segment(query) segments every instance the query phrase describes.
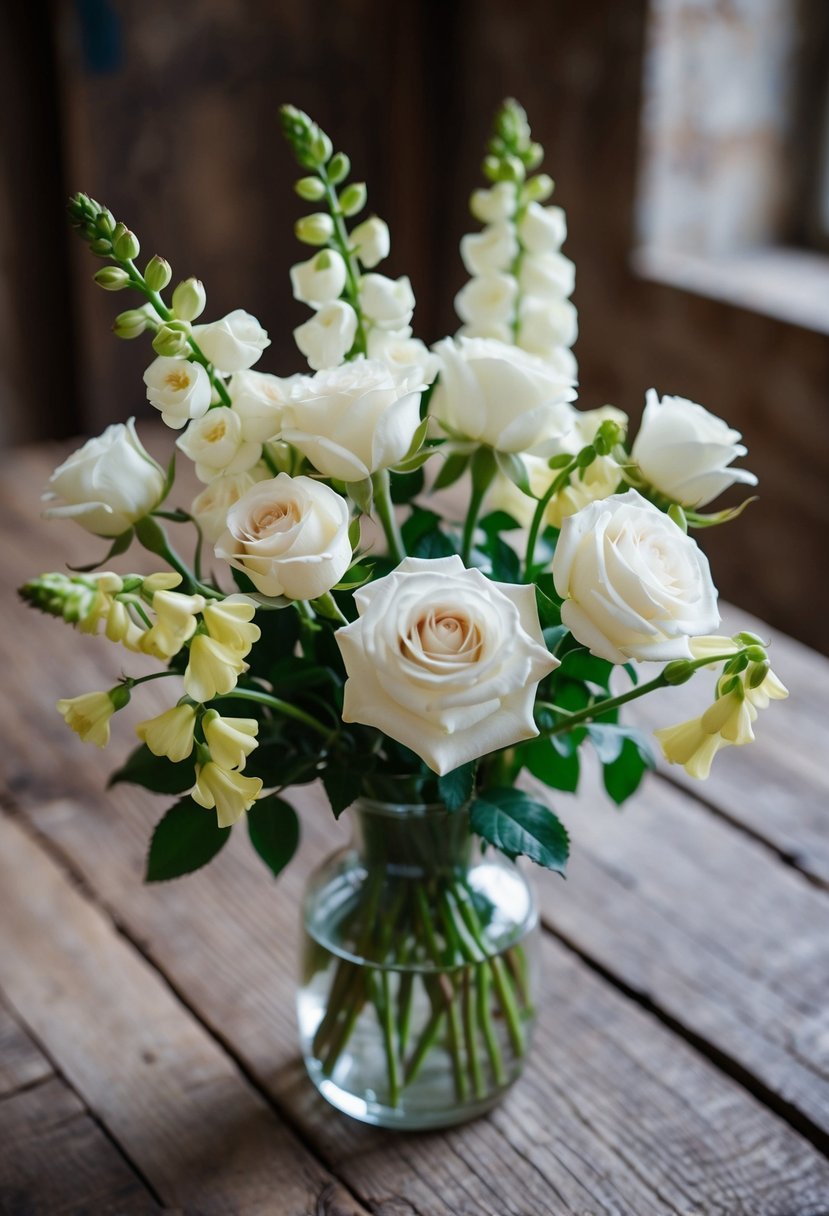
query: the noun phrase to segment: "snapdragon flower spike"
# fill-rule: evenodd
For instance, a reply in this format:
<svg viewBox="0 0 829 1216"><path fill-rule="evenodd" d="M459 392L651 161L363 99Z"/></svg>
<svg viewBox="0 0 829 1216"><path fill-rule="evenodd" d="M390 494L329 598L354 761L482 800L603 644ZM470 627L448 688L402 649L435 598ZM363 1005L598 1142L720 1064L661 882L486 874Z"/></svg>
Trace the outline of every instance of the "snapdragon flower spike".
<svg viewBox="0 0 829 1216"><path fill-rule="evenodd" d="M471 213L485 225L482 231L462 237L461 257L471 277L455 298L455 309L463 323L460 336L493 338L514 344L555 364L560 370L575 377L576 365L570 349L577 336L577 314L569 298L573 291L575 275L573 263L559 252L566 235L566 220L562 208L540 206L552 194L553 184L547 175L527 176L542 161L544 148L533 140L525 112L514 100L506 100L498 112L483 168L493 187L475 192L470 203Z"/></svg>

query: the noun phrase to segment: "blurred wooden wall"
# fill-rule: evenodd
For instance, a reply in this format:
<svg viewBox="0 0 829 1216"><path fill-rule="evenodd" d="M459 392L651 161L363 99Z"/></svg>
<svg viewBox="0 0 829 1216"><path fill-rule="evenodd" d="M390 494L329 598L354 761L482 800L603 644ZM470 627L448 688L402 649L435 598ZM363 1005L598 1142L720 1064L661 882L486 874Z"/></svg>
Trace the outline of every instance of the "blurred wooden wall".
<svg viewBox="0 0 829 1216"><path fill-rule="evenodd" d="M369 182L370 208L390 221L393 241L388 273L409 273L417 293L416 332L429 342L456 328L451 299L465 278L457 253L492 111L506 94L525 103L570 223L566 252L576 260L582 405L614 402L637 416L648 386L698 399L745 433L763 494L747 520L704 537L722 593L799 637L829 650L825 624L829 361L828 338L754 313L639 279L630 268L647 0L586 0L397 0L175 0L58 0L52 10L13 5L0 16L0 106L5 113L0 190L0 383L6 440L100 429L107 422L146 412L141 375L148 359L146 342L123 343L107 336L113 314L126 304L124 295L107 295L90 284L95 266L85 248L60 236L63 195L80 187L105 202L141 236L144 254L164 253L178 276L197 274L207 285L210 316L243 306L263 320L273 341L262 367L285 374L299 366L289 331L307 315L290 297L288 268L305 253L292 237L292 222L303 208L290 189L297 172L277 130L277 106L286 99L310 111L352 157L355 174ZM44 343L31 312L65 322L59 338ZM45 250L30 236L47 233Z"/></svg>

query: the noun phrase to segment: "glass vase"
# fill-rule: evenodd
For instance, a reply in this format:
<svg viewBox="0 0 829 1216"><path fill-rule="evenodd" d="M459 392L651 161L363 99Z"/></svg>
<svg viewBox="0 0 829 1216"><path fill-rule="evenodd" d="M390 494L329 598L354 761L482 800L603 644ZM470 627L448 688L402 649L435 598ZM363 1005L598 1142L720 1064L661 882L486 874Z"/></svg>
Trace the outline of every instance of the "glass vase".
<svg viewBox="0 0 829 1216"><path fill-rule="evenodd" d="M311 1079L328 1102L352 1117L378 1126L418 1129L446 1126L474 1118L495 1104L522 1072L533 1028L538 933L535 900L521 870L492 848L483 854L470 835L468 813L434 805L405 805L361 799L351 808L354 830L352 845L330 857L310 878L304 906L303 966L297 1016L304 1059Z"/></svg>

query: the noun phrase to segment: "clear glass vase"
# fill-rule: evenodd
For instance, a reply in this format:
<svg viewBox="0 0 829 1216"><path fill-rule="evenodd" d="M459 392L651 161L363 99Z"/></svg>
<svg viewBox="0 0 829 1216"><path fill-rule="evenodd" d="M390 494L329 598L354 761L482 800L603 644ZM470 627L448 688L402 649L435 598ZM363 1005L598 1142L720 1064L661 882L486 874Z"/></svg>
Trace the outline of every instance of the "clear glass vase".
<svg viewBox="0 0 829 1216"><path fill-rule="evenodd" d="M387 1127L421 1129L448 1126L477 1116L493 1106L522 1072L533 1026L538 934L535 901L521 870L493 849L483 853L471 838L467 811L450 812L441 805L404 805L361 799L351 809L355 834L351 845L328 859L310 878L304 906L303 970L298 999L299 1030L306 1067L317 1088L332 1105L360 1121Z"/></svg>

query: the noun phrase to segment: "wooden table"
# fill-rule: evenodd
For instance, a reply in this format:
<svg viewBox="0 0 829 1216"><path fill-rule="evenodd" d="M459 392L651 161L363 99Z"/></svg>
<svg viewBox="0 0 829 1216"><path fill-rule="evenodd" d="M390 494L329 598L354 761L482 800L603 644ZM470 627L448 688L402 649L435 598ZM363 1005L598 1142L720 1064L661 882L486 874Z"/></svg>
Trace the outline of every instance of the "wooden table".
<svg viewBox="0 0 829 1216"><path fill-rule="evenodd" d="M315 790L300 795L305 840L298 859L276 885L238 832L216 863L190 879L147 889L140 880L149 833L167 804L133 787L105 790L106 775L132 744L130 725L162 705L151 683L120 717L108 753L80 744L53 710L57 697L108 686L124 658L117 648L28 610L8 596L3 603L0 661L3 683L3 793L0 823L0 1210L11 1213L187 1213L355 1216L656 1216L816 1216L829 1213L829 1167L824 1156L829 1128L829 864L827 739L829 662L792 641L774 635L775 664L793 696L760 719L756 746L724 752L707 784L693 785L671 770L652 777L621 815L596 792L555 800L575 839L569 879L535 874L544 917L544 985L537 1042L527 1075L491 1115L459 1130L421 1135L389 1134L347 1121L314 1094L298 1059L293 1004L299 898L307 870L344 836ZM10 591L32 573L92 558L97 544L71 526L38 522L38 494L60 452L46 449L13 454L0 481L2 570ZM671 721L706 702L710 681L703 677L672 696ZM131 552L118 568L138 564Z"/></svg>

